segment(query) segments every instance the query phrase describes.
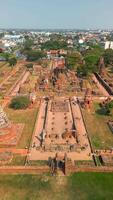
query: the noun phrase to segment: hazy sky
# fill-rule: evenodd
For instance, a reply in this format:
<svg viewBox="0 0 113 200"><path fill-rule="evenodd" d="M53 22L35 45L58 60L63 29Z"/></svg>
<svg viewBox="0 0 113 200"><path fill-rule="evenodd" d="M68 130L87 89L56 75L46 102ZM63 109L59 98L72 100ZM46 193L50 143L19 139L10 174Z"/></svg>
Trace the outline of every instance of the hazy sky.
<svg viewBox="0 0 113 200"><path fill-rule="evenodd" d="M0 0L0 28L113 28L113 0Z"/></svg>

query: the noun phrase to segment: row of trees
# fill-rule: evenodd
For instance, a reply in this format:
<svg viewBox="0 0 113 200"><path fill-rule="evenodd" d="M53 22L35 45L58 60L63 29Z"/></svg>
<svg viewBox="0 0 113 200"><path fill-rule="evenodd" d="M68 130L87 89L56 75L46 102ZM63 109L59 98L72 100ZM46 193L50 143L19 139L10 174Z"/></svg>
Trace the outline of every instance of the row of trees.
<svg viewBox="0 0 113 200"><path fill-rule="evenodd" d="M42 44L42 48L41 46L42 50L56 50L63 49L67 49L67 43L64 41L59 41L55 40L54 42L54 40L50 40L50 41L45 42L47 43Z"/></svg>
<svg viewBox="0 0 113 200"><path fill-rule="evenodd" d="M41 50L35 50L32 48L34 44L33 42L34 41L28 38L26 38L26 40L23 46L23 50L22 48L21 51L26 57L28 62L29 61L37 61L46 56L45 52Z"/></svg>
<svg viewBox="0 0 113 200"><path fill-rule="evenodd" d="M85 51L80 54L79 52L70 52L66 57L66 63L68 68L72 70L76 70L78 74L78 75L83 76L87 76L95 72L98 72L99 68L98 67L99 60L102 55L104 58L106 68L109 65L113 65L113 50L111 49L104 50L104 49L96 45L97 46L92 46L90 49Z"/></svg>
<svg viewBox="0 0 113 200"><path fill-rule="evenodd" d="M82 66L81 64L81 66L77 68L77 73L82 76L88 76L90 74L98 71L98 62L103 53L103 50L100 46L96 45L97 46L92 46L90 49L83 53L83 59L84 61Z"/></svg>
<svg viewBox="0 0 113 200"><path fill-rule="evenodd" d="M104 57L105 63L106 66L110 64L113 64L113 50L111 49L109 49L105 50L98 45L91 45L89 49L82 52L81 53L74 50L70 50L67 55L65 58L66 58L66 67L72 70L77 70L77 73L81 76L87 76L92 73L98 71L98 65L99 59L102 55ZM27 60L30 61L37 61L46 56L45 51L46 50L52 50L52 49L56 50L63 49L68 49L66 41L61 37L63 36L53 35L52 34L50 42L48 41L41 45L41 50L33 50L33 46L34 44L32 39L26 38L22 52L26 55Z"/></svg>
<svg viewBox="0 0 113 200"><path fill-rule="evenodd" d="M26 37L26 40L21 50L21 53L25 55L28 61L38 61L44 57L46 57L46 55L45 50L49 50L53 49L55 50L64 49L68 49L68 54L65 56L66 60L66 64L67 68L72 70L76 70L79 75L82 76L87 76L92 73L98 71L98 62L100 57L103 56L105 61L105 65L107 66L113 64L113 51L112 49L108 49L104 51L105 50L98 45L96 45L90 46L90 49L82 51L81 53L74 50L70 50L67 48L67 44L65 40L61 37L63 36L58 36L57 34L51 36L51 40L46 42L45 43L41 45L41 50L37 50L33 49L34 45L34 43L32 39L29 39L29 37ZM15 56L8 53L1 53L0 55L4 57L9 63L10 66L14 66L17 62L17 60Z"/></svg>

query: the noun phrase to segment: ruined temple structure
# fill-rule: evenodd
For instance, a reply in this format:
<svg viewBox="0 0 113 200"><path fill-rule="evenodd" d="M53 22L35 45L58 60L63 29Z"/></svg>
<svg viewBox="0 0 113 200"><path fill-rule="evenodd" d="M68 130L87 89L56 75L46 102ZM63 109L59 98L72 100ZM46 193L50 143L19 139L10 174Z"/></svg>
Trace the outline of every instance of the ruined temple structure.
<svg viewBox="0 0 113 200"><path fill-rule="evenodd" d="M105 67L104 58L102 56L99 61L99 72L100 76L104 76L105 74Z"/></svg>
<svg viewBox="0 0 113 200"><path fill-rule="evenodd" d="M63 172L63 174L67 175L70 168L71 166L72 168L72 163L70 159L68 158L66 153L62 156L60 156L57 152L54 158L52 158L50 157L48 161L49 165L52 175L56 175L57 174L61 171Z"/></svg>
<svg viewBox="0 0 113 200"><path fill-rule="evenodd" d="M84 102L84 107L88 109L90 109L92 104L92 92L90 88L87 88L85 93Z"/></svg>
<svg viewBox="0 0 113 200"><path fill-rule="evenodd" d="M57 79L55 87L57 88L55 89L61 90L62 88L62 81L59 79Z"/></svg>
<svg viewBox="0 0 113 200"><path fill-rule="evenodd" d="M0 105L0 128L5 128L9 126L9 121L5 112L4 112L2 107Z"/></svg>
<svg viewBox="0 0 113 200"><path fill-rule="evenodd" d="M53 59L53 69L57 68L61 69L65 68L65 58L61 56L62 57L57 57Z"/></svg>
<svg viewBox="0 0 113 200"><path fill-rule="evenodd" d="M73 135L72 131L68 131L66 130L62 135L63 140L64 139L68 139L73 137Z"/></svg>
<svg viewBox="0 0 113 200"><path fill-rule="evenodd" d="M74 122L71 110L71 104L69 100L70 99L66 99L62 98L64 99L56 99L48 101L48 102L46 105L45 114L45 118L42 125L43 129L40 133L39 138L39 143L40 149L47 152L51 151L52 152L57 152L55 151L62 152L74 152L79 148L79 144L77 142L76 137L77 137L76 133L76 129L75 122Z"/></svg>
<svg viewBox="0 0 113 200"><path fill-rule="evenodd" d="M7 145L11 146L9 145L13 146L17 145L17 143L19 140L22 133L22 132L24 125L22 124L14 124L9 121L5 112L4 112L2 107L0 105L0 145Z"/></svg>
<svg viewBox="0 0 113 200"><path fill-rule="evenodd" d="M33 105L36 101L36 93L35 92L31 92L29 95L30 100Z"/></svg>

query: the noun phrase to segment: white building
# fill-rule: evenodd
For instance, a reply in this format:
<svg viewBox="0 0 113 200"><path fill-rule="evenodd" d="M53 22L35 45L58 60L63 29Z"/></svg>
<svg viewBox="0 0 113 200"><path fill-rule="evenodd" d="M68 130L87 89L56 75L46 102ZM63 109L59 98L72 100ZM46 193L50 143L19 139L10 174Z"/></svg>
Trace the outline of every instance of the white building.
<svg viewBox="0 0 113 200"><path fill-rule="evenodd" d="M113 41L106 41L105 44L105 49L113 49Z"/></svg>

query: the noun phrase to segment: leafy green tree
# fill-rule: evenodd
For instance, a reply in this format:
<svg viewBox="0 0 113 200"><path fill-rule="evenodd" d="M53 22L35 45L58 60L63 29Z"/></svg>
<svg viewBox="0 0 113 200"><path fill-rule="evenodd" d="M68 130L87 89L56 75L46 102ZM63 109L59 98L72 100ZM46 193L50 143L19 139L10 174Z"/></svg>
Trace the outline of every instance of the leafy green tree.
<svg viewBox="0 0 113 200"><path fill-rule="evenodd" d="M14 57L10 58L9 58L8 62L10 66L15 66L17 63L17 59Z"/></svg>
<svg viewBox="0 0 113 200"><path fill-rule="evenodd" d="M111 110L113 107L113 100L112 100L108 103L108 106Z"/></svg>
<svg viewBox="0 0 113 200"><path fill-rule="evenodd" d="M0 57L2 57L6 59L7 62L10 56L10 54L8 53L0 53Z"/></svg>
<svg viewBox="0 0 113 200"><path fill-rule="evenodd" d="M32 63L28 63L27 65L26 63L26 67L29 69L33 68L33 64Z"/></svg>
<svg viewBox="0 0 113 200"><path fill-rule="evenodd" d="M16 110L17 109L25 109L30 105L30 101L28 97L24 96L19 96L14 98L13 98L11 102L10 107Z"/></svg>
<svg viewBox="0 0 113 200"><path fill-rule="evenodd" d="M45 53L42 51L35 50L32 50L28 51L26 55L27 55L27 60L30 61L37 61L42 58L45 57Z"/></svg>
<svg viewBox="0 0 113 200"><path fill-rule="evenodd" d="M84 59L87 67L88 66L93 66L97 65L99 60L100 56L96 55L88 55L84 57Z"/></svg>
<svg viewBox="0 0 113 200"><path fill-rule="evenodd" d="M96 72L98 72L98 62L103 53L103 49L100 46L96 45L92 45L88 51L84 52L83 56L84 60L84 64L79 67L78 65L77 70L78 75L83 76L88 76L93 73Z"/></svg>
<svg viewBox="0 0 113 200"><path fill-rule="evenodd" d="M31 48L33 44L33 40L32 40L28 38L27 38L24 44L24 51L32 50L31 49Z"/></svg>
<svg viewBox="0 0 113 200"><path fill-rule="evenodd" d="M81 77L87 77L89 75L89 71L87 67L84 65L80 65L82 66L78 66L77 69L77 75Z"/></svg>
<svg viewBox="0 0 113 200"><path fill-rule="evenodd" d="M111 111L111 109L110 109L108 104L105 104L104 106L103 104L101 108L102 114L106 115L110 115Z"/></svg>
<svg viewBox="0 0 113 200"><path fill-rule="evenodd" d="M103 114L106 115L110 115L113 108L113 100L109 102L101 105L101 109Z"/></svg>
<svg viewBox="0 0 113 200"><path fill-rule="evenodd" d="M42 49L49 50L53 50L66 49L67 47L67 43L64 41L59 41L55 40L57 41L51 40L46 42L42 45Z"/></svg>
<svg viewBox="0 0 113 200"><path fill-rule="evenodd" d="M105 50L105 51L103 55L105 62L105 64L110 65L108 64L113 64L113 50L112 49L109 49Z"/></svg>
<svg viewBox="0 0 113 200"><path fill-rule="evenodd" d="M81 66L82 62L82 55L78 52L69 52L66 57L66 65L68 69L72 70L76 70L78 66Z"/></svg>

